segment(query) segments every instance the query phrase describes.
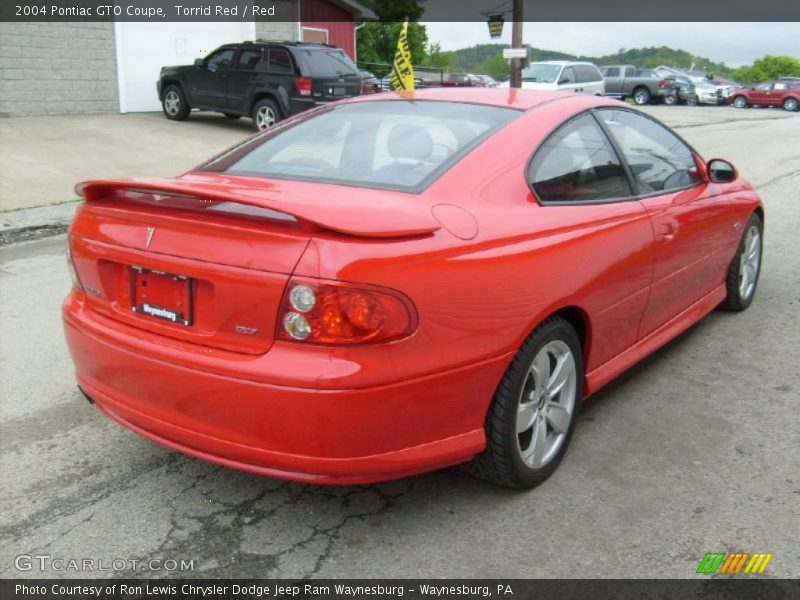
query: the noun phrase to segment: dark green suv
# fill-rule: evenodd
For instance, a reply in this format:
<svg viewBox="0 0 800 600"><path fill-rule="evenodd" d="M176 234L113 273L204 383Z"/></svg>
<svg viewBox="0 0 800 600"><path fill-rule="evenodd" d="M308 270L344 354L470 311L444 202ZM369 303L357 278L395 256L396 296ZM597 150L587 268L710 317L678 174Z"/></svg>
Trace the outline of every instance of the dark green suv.
<svg viewBox="0 0 800 600"><path fill-rule="evenodd" d="M165 116L172 120L185 120L193 109L220 112L229 118L251 117L256 130L265 129L279 120L320 104L360 94L361 88L361 77L357 67L344 51L334 46L319 44L285 42L276 43L259 41L223 45L204 58L197 59L193 65L162 67L157 89Z"/></svg>

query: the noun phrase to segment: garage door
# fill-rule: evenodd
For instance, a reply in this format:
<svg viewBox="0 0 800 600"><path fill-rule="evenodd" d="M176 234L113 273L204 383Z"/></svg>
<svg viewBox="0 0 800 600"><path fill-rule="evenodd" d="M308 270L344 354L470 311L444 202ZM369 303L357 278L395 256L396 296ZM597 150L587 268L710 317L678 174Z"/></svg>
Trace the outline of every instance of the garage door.
<svg viewBox="0 0 800 600"><path fill-rule="evenodd" d="M192 64L196 58L204 56L221 44L256 38L254 22L233 22L229 23L116 23L115 28L120 104L120 112L139 112L160 110L156 89L156 83L162 66Z"/></svg>

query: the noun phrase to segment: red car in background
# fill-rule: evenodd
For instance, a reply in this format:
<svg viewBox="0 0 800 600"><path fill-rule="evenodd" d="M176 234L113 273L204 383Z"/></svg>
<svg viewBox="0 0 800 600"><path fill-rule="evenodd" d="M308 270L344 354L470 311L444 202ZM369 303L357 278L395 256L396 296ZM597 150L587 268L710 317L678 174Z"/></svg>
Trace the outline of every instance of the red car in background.
<svg viewBox="0 0 800 600"><path fill-rule="evenodd" d="M476 475L513 488L531 487L548 478L565 454L582 400L719 306L738 312L752 303L760 270L764 209L752 187L724 160L705 161L682 139L655 119L609 98L519 90L438 88L407 95L369 95L325 106L284 121L175 179L88 180L76 188L83 198L67 237L73 287L63 306L65 332L80 388L99 409L124 426L167 447L226 466L265 475L313 483L350 484L392 479L465 462Z"/></svg>
<svg viewBox="0 0 800 600"><path fill-rule="evenodd" d="M760 106L764 107L779 106L788 111L797 111L800 106L800 84L784 81L763 82L752 88L740 88L732 91L726 100L728 104L732 104L735 108L744 108L752 106Z"/></svg>

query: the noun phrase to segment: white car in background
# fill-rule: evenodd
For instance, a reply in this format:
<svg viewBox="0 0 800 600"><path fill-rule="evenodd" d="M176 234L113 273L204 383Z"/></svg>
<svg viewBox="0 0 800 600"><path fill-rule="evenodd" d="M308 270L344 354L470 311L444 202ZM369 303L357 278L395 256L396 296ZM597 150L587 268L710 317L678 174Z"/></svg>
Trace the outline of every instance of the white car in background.
<svg viewBox="0 0 800 600"><path fill-rule="evenodd" d="M586 62L562 61L543 61L530 63L529 67L522 69L522 88L527 89L545 91L562 91L601 95L605 94L605 83L602 75L599 70L594 64ZM509 87L509 82L504 82L497 87Z"/></svg>

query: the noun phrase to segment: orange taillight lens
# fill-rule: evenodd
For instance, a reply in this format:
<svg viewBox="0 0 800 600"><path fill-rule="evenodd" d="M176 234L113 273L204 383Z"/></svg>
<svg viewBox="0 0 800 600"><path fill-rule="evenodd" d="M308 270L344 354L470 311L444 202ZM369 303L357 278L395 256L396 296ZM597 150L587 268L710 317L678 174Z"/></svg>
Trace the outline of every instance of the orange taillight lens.
<svg viewBox="0 0 800 600"><path fill-rule="evenodd" d="M385 288L332 281L292 278L287 287L281 307L278 326L278 337L285 340L315 344L340 345L386 342L408 336L415 330L417 321L416 311L411 301L401 293Z"/></svg>

